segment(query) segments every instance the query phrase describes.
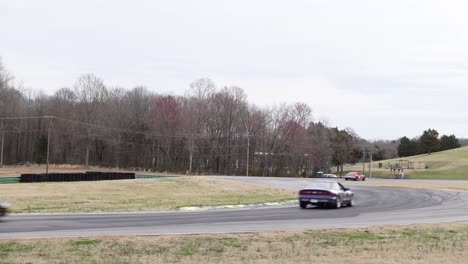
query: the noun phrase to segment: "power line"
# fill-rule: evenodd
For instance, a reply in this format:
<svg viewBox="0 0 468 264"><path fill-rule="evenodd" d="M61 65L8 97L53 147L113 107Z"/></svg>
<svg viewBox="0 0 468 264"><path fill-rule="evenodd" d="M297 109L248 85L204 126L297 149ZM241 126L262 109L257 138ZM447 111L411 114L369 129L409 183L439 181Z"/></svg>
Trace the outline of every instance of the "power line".
<svg viewBox="0 0 468 264"><path fill-rule="evenodd" d="M33 117L1 117L0 120L16 120L33 119L46 119L57 118L54 116L37 116Z"/></svg>
<svg viewBox="0 0 468 264"><path fill-rule="evenodd" d="M70 136L77 138L90 139L97 139L102 141L111 143L116 144L127 144L137 146L149 147L153 147L154 146L150 143L144 144L146 143L139 143L128 141L117 140L107 139L101 137L93 136L79 135L58 131L54 131L54 133L59 134ZM209 146L203 147L197 146L194 148L199 149L207 149L228 148L245 147L245 144L232 144L230 145L223 145ZM183 144L183 146L171 145L159 145L160 148L187 148L186 144Z"/></svg>
<svg viewBox="0 0 468 264"><path fill-rule="evenodd" d="M131 130L120 128L109 127L95 124L88 123L80 121L62 118L58 117L54 117L55 119L67 122L93 127L100 129L109 130L125 133L144 135L152 137L176 138L183 138L196 136L198 138L227 138L228 136L215 136L203 134L199 134L191 133L172 135L173 136L168 135L164 135L146 132L147 131L139 131Z"/></svg>
<svg viewBox="0 0 468 264"><path fill-rule="evenodd" d="M213 134L209 135L205 134L189 133L173 135L165 135L152 133L145 131L139 131L120 128L111 127L94 124L55 116L36 116L34 117L8 117L0 118L0 120L17 120L40 119L50 119L57 120L95 128L105 130L131 134L138 135L143 135L151 137L162 138L182 138L195 137L194 140L201 139L219 139L249 137L243 132L234 133L231 135Z"/></svg>
<svg viewBox="0 0 468 264"><path fill-rule="evenodd" d="M42 129L39 129L41 130L5 130L2 132L9 133L20 133L35 132L42 132L46 130Z"/></svg>

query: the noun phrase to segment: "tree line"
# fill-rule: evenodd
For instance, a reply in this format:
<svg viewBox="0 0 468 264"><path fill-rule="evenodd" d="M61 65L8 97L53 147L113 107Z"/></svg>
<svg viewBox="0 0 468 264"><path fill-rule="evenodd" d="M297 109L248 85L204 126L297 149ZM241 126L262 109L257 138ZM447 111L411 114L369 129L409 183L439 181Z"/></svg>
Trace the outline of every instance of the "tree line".
<svg viewBox="0 0 468 264"><path fill-rule="evenodd" d="M191 83L184 96L154 93L141 85L128 90L120 87L110 87L100 78L92 74L86 74L79 77L72 86L62 88L51 95L29 91L13 85L13 76L0 64L0 132L3 137L3 164L34 163L44 163L49 152L49 162L59 164L78 164L125 168L137 167L160 171L238 175L309 176L318 170L327 171L334 166L342 170L345 163L357 162L360 158L362 139L351 129L328 127L324 122L313 122L311 107L303 103L282 104L268 107L259 107L247 101L247 96L240 87L232 86L218 87L211 79L203 78Z"/></svg>
<svg viewBox="0 0 468 264"><path fill-rule="evenodd" d="M62 88L50 95L37 91L27 90L13 84L13 76L5 69L0 60L0 134L3 144L3 164L45 163L49 152L49 162L59 164L78 164L124 168L143 168L158 171L209 174L276 176L311 176L317 171L330 171L333 167L342 172L344 164L360 162L367 151L372 151L374 161L393 158L410 153L399 147L405 144L405 137L400 141L379 140L371 143L361 138L350 128L343 129L328 126L325 122L314 122L311 107L302 102L263 107L248 102L246 93L238 86L218 86L208 78L198 79L191 83L183 96L156 93L141 85L130 89L109 86L100 78L92 74L81 75L70 87ZM446 138L441 137L441 146L445 146Z"/></svg>
<svg viewBox="0 0 468 264"><path fill-rule="evenodd" d="M433 129L425 130L421 136L410 140L407 136L401 138L398 147L398 153L399 157L405 157L417 155L422 154L429 154L435 152L447 150L461 147L461 144L458 138L454 135L442 135L439 139L439 134L437 130Z"/></svg>

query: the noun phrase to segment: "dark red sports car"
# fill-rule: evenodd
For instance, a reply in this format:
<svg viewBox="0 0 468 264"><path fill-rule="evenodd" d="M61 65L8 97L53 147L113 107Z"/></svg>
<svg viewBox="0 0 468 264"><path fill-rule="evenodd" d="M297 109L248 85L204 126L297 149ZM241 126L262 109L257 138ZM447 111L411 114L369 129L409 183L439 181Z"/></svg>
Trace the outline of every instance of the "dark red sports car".
<svg viewBox="0 0 468 264"><path fill-rule="evenodd" d="M348 173L344 176L345 180L352 180L356 181L360 180L361 181L365 181L366 177L358 172L350 172Z"/></svg>

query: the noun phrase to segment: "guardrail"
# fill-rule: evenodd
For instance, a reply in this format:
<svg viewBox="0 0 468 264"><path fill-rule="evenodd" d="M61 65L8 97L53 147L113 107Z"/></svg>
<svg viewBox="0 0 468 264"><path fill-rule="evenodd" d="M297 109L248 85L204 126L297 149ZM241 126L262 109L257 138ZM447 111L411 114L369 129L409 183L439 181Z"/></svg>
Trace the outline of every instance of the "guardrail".
<svg viewBox="0 0 468 264"><path fill-rule="evenodd" d="M162 178L173 177L177 177L175 176L159 175L135 175L135 179L151 179Z"/></svg>

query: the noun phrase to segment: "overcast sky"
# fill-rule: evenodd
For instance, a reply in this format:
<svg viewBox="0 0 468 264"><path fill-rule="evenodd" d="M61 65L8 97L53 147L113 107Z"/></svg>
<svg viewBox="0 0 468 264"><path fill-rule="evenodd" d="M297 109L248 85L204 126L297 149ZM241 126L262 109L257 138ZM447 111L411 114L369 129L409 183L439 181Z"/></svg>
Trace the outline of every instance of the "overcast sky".
<svg viewBox="0 0 468 264"><path fill-rule="evenodd" d="M90 72L104 79L107 84L131 88L137 85L146 85L150 90L162 93L184 94L191 82L200 77L212 78L218 86L235 85L244 89L250 102L263 106L287 102L303 101L312 107L315 120L327 120L331 126L351 127L362 137L368 139L394 139L404 136L413 137L419 135L427 128L434 128L444 134L454 134L459 137L468 137L468 1L434 0L412 1L408 0L370 1L350 0L292 0L288 1L260 0L228 0L116 1L82 0L76 1L0 0L0 56L8 69L24 87L42 90L50 94L62 87L71 87L79 75Z"/></svg>

